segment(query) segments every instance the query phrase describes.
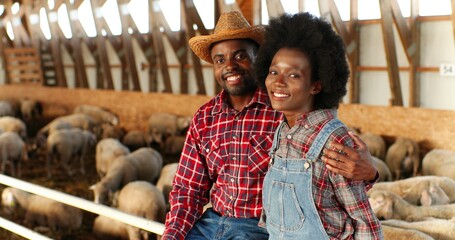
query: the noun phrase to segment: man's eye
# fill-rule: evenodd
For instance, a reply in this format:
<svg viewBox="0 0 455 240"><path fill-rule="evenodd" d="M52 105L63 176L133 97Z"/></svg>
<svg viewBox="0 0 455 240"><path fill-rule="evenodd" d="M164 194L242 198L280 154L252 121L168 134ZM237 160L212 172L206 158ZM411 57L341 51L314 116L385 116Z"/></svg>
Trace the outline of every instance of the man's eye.
<svg viewBox="0 0 455 240"><path fill-rule="evenodd" d="M246 58L246 55L243 53L239 53L241 54L237 54L236 57L237 60L241 60Z"/></svg>
<svg viewBox="0 0 455 240"><path fill-rule="evenodd" d="M216 65L217 64L221 64L224 63L224 59L219 59L215 60Z"/></svg>

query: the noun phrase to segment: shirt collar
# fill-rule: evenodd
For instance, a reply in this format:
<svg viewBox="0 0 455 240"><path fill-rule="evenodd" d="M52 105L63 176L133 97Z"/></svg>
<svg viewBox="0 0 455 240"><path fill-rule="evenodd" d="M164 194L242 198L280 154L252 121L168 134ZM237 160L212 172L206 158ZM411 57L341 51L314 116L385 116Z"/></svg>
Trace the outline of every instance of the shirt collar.
<svg viewBox="0 0 455 240"><path fill-rule="evenodd" d="M310 127L319 125L325 122L329 119L337 118L337 110L335 109L319 109L321 110L317 110L306 113L298 117L297 122L296 120L296 125L305 125Z"/></svg>
<svg viewBox="0 0 455 240"><path fill-rule="evenodd" d="M224 90L223 90L216 96L215 106L213 107L212 114L213 115L217 114L221 112L227 112L233 110L233 109L229 104L227 99L229 94ZM250 103L247 104L245 108L248 108L255 105L256 104L260 104L268 106L271 106L270 101L267 94L263 89L259 88L257 88Z"/></svg>

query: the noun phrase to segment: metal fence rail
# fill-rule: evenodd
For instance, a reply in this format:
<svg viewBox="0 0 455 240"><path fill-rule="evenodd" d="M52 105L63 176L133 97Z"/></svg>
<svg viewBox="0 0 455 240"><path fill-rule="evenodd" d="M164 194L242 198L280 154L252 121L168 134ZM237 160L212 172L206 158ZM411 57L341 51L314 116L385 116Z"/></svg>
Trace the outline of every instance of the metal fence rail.
<svg viewBox="0 0 455 240"><path fill-rule="evenodd" d="M0 184L1 184L16 188L60 202L75 207L97 214L105 216L135 227L143 229L147 231L162 235L164 231L164 224L125 213L119 210L101 204L97 204L91 201L64 193L27 182L1 174L0 175ZM6 226L7 224L0 220L0 227L10 230ZM33 237L32 239L37 239L39 238Z"/></svg>

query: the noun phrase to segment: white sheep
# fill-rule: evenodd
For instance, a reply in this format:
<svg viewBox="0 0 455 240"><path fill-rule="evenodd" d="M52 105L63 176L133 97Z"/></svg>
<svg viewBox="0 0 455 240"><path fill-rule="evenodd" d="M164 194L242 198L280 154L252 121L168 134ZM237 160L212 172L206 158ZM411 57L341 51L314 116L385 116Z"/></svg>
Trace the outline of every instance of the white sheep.
<svg viewBox="0 0 455 240"><path fill-rule="evenodd" d="M2 205L13 211L17 205L18 206L25 211L25 224L28 226L44 226L49 227L54 230L61 229L69 229L73 230L78 229L82 226L83 215L81 210L59 202L14 188L8 187L2 191Z"/></svg>
<svg viewBox="0 0 455 240"><path fill-rule="evenodd" d="M42 116L42 111L43 111L41 103L35 100L33 100L25 98L20 100L20 111L22 119L26 120L30 120L38 118Z"/></svg>
<svg viewBox="0 0 455 240"><path fill-rule="evenodd" d="M105 176L98 182L89 188L94 191L94 202L96 203L107 204L114 193L130 182L138 180L143 180L154 183L158 177L162 167L163 160L161 154L152 148L141 148L125 156L121 156L115 159L113 163L108 170Z"/></svg>
<svg viewBox="0 0 455 240"><path fill-rule="evenodd" d="M126 155L130 153L130 150L119 141L119 140L111 138L105 138L98 142L96 146L96 169L98 174L101 178L105 176L107 171L112 163L117 157Z"/></svg>
<svg viewBox="0 0 455 240"><path fill-rule="evenodd" d="M451 203L455 203L455 180L447 177L437 176L418 176L391 182L379 182L373 185L373 187L366 193L369 195L375 191L382 190L393 192L408 202L414 205L421 205L425 206L446 204Z"/></svg>
<svg viewBox="0 0 455 240"><path fill-rule="evenodd" d="M166 164L162 169L158 180L156 185L159 190L163 193L166 203L167 207L169 207L169 201L168 203L169 195L169 194L173 187L172 184L173 181L177 171L178 163L169 163L171 164Z"/></svg>
<svg viewBox="0 0 455 240"><path fill-rule="evenodd" d="M379 182L388 181L392 181L392 174L386 163L382 160L375 156L372 156L373 163L377 170L378 170L379 176Z"/></svg>
<svg viewBox="0 0 455 240"><path fill-rule="evenodd" d="M382 229L384 236L384 240L434 240L434 238L429 235L426 234L417 230L412 229L408 229L390 226L386 225L382 225Z"/></svg>
<svg viewBox="0 0 455 240"><path fill-rule="evenodd" d="M48 136L54 131L62 129L77 128L90 131L96 134L99 132L99 129L97 128L95 120L90 116L86 114L79 113L75 114L72 114L58 117L53 120L45 126L38 131L37 135L41 135Z"/></svg>
<svg viewBox="0 0 455 240"><path fill-rule="evenodd" d="M455 204L438 205L428 206L416 206L409 203L397 195L391 192L385 191L375 191L370 194L369 198L371 206L376 216L380 219L395 219L409 221L414 221L425 220L431 218L450 219L455 217Z"/></svg>
<svg viewBox="0 0 455 240"><path fill-rule="evenodd" d="M360 136L367 146L372 156L378 157L380 159L385 159L386 151L386 145L385 141L380 135L372 133L366 132L367 133L362 133Z"/></svg>
<svg viewBox="0 0 455 240"><path fill-rule="evenodd" d="M22 120L15 117L7 116L3 116L5 117L0 117L0 129L4 132L15 132L24 140L28 139L27 138L27 128L25 124Z"/></svg>
<svg viewBox="0 0 455 240"><path fill-rule="evenodd" d="M69 165L74 158L79 158L80 166L80 170L83 175L85 173L84 160L85 155L89 151L92 146L95 146L96 142L96 137L92 132L75 128L71 129L64 129L52 132L47 139L47 169L48 177L52 176L50 164L53 159L58 159L60 163L65 169L70 176L74 173Z"/></svg>
<svg viewBox="0 0 455 240"><path fill-rule="evenodd" d="M17 133L13 132L6 132L0 134L0 160L2 168L1 171L2 175L5 172L6 164L10 165L11 172L11 176L16 176L21 177L21 161L27 161L28 159L27 145L25 143Z"/></svg>
<svg viewBox="0 0 455 240"><path fill-rule="evenodd" d="M117 125L119 124L119 120L118 116L114 113L104 108L98 107L99 106L87 105L79 105L74 109L73 113L82 113L86 114L90 116L94 119L96 123L100 125L104 123L112 124L113 125Z"/></svg>
<svg viewBox="0 0 455 240"><path fill-rule="evenodd" d="M394 143L388 148L386 155L385 161L390 170L394 176L394 180L398 180L410 176L417 176L418 170L420 166L420 150L419 146L415 141L408 138L398 137Z"/></svg>
<svg viewBox="0 0 455 240"><path fill-rule="evenodd" d="M450 150L440 149L433 149L425 155L422 161L422 173L425 175L429 175L446 176L455 179L455 152Z"/></svg>
<svg viewBox="0 0 455 240"><path fill-rule="evenodd" d="M165 140L168 136L177 135L181 135L183 130L189 127L191 121L191 117L185 116L179 116L174 114L166 113L155 113L150 116L148 123L148 132L154 142L158 143L161 146L163 146Z"/></svg>
<svg viewBox="0 0 455 240"><path fill-rule="evenodd" d="M149 182L143 181L135 181L129 183L122 188L118 196L118 209L127 213L162 223L165 221L166 207L165 201L162 192L158 190L159 189ZM150 232L144 231L132 226L128 225L127 230L130 240L142 240L149 239L149 235L152 236Z"/></svg>
<svg viewBox="0 0 455 240"><path fill-rule="evenodd" d="M96 237L102 240L126 239L128 239L127 224L121 222L111 218L101 215L99 215L99 216L95 218L93 225L92 230Z"/></svg>
<svg viewBox="0 0 455 240"><path fill-rule="evenodd" d="M130 149L130 151L134 151L140 148L145 147L150 147L150 140L151 142L149 135L143 131L139 130L129 130L124 136L121 141L124 145Z"/></svg>
<svg viewBox="0 0 455 240"><path fill-rule="evenodd" d="M399 220L389 220L381 221L382 226L388 226L400 228L405 229L417 230L426 234L438 240L453 240L455 235L455 223L451 221L447 220L439 219L433 219L429 220L412 222L408 222Z"/></svg>

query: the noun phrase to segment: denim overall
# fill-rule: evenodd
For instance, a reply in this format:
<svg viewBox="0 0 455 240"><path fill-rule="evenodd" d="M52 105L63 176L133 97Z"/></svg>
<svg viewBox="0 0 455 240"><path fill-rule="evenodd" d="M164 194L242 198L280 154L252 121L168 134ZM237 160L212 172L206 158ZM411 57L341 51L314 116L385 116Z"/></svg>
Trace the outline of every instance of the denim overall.
<svg viewBox="0 0 455 240"><path fill-rule="evenodd" d="M263 204L266 216L266 222L267 230L270 235L269 239L279 239L320 240L329 238L323 226L315 205L312 192L312 173L313 163L318 160L321 151L330 135L337 129L345 125L337 119L332 119L323 127L315 139L306 155L306 159L287 159L274 155L280 140L279 137L284 121L278 128L275 134L271 152L271 166L264 180L263 189Z"/></svg>

